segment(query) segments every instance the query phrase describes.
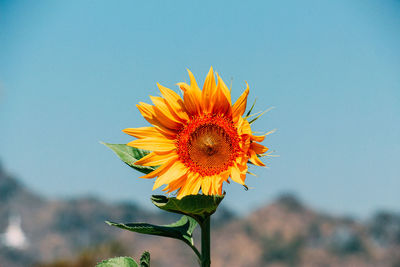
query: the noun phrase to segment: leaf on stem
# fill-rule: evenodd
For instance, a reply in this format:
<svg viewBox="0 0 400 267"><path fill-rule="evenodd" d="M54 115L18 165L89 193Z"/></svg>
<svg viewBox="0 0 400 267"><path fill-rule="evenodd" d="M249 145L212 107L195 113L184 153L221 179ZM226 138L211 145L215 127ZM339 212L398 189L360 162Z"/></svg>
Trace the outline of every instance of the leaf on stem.
<svg viewBox="0 0 400 267"><path fill-rule="evenodd" d="M146 223L132 223L124 224L106 221L107 224L118 227L122 229L128 230L134 232L151 235L155 235L173 238L181 240L190 245L193 246L193 241L192 234L194 230L197 225L197 223L194 219L187 216L182 216L181 219L174 223L168 225L164 225L160 226Z"/></svg>
<svg viewBox="0 0 400 267"><path fill-rule="evenodd" d="M135 162L150 153L150 151L145 150L132 147L128 146L124 144L114 144L100 142L115 152L116 155L124 162L129 166L134 169L143 173L147 174L155 170L156 168L157 167L147 166L135 165Z"/></svg>
<svg viewBox="0 0 400 267"><path fill-rule="evenodd" d="M113 258L105 260L100 263L97 264L96 267L139 267L136 261L129 257L115 257L117 258Z"/></svg>

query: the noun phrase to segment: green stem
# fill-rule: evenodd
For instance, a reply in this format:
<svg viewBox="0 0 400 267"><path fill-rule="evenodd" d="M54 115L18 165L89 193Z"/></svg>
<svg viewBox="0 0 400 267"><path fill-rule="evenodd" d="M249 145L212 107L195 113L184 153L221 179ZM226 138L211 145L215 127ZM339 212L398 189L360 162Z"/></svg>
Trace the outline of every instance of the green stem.
<svg viewBox="0 0 400 267"><path fill-rule="evenodd" d="M197 248L193 245L192 245L189 243L187 243L192 249L195 253L197 256L199 260L200 262L201 260L201 255Z"/></svg>
<svg viewBox="0 0 400 267"><path fill-rule="evenodd" d="M211 263L210 250L210 216L207 216L200 226L201 226L201 267L210 267Z"/></svg>

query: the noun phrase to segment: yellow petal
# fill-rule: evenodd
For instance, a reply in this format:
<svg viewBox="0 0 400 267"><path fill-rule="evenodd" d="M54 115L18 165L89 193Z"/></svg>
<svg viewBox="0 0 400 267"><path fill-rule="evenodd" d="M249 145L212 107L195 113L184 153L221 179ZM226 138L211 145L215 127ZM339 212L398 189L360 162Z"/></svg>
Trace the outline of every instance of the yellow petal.
<svg viewBox="0 0 400 267"><path fill-rule="evenodd" d="M220 180L221 182L218 186L217 193L218 195L222 195L223 193L222 192L223 182L224 181Z"/></svg>
<svg viewBox="0 0 400 267"><path fill-rule="evenodd" d="M163 173L168 170L173 163L178 159L178 156L174 157L172 157L169 161L162 165L152 172L141 177L139 178L153 178L157 176L162 174Z"/></svg>
<svg viewBox="0 0 400 267"><path fill-rule="evenodd" d="M157 117L153 106L149 104L141 102L137 105L136 105L139 110L144 118L150 123L153 125L157 126L163 130L164 131L172 135L172 134L176 134L176 131L173 129L166 127L165 124L161 123Z"/></svg>
<svg viewBox="0 0 400 267"><path fill-rule="evenodd" d="M184 101L185 107L188 113L193 116L197 115L201 113L201 107L200 103L201 99L201 93L199 89L195 90L185 83L178 83L178 85L183 92ZM198 90L199 92L196 91Z"/></svg>
<svg viewBox="0 0 400 267"><path fill-rule="evenodd" d="M159 166L169 161L172 157L176 157L177 156L176 152L172 151L167 151L165 152L152 152L139 160L135 162L135 164L145 166Z"/></svg>
<svg viewBox="0 0 400 267"><path fill-rule="evenodd" d="M257 154L262 154L269 150L268 148L260 144L253 142L252 142L250 146L250 149L254 151Z"/></svg>
<svg viewBox="0 0 400 267"><path fill-rule="evenodd" d="M240 97L239 98L235 103L232 109L233 111L233 120L236 121L244 114L246 107L247 103L247 99L249 92L249 87L247 83L246 81L246 83L247 87Z"/></svg>
<svg viewBox="0 0 400 267"><path fill-rule="evenodd" d="M187 168L183 163L178 160L176 160L167 171L166 170L163 174L159 175L154 184L153 189L154 190L158 188L162 185L165 184L169 184L169 183L178 179L185 175L186 175L187 169Z"/></svg>
<svg viewBox="0 0 400 267"><path fill-rule="evenodd" d="M231 173L229 169L225 171L217 176L218 179L215 186L216 186L216 194L221 195L222 195L222 192L223 182L227 182L229 183L228 179L230 174Z"/></svg>
<svg viewBox="0 0 400 267"><path fill-rule="evenodd" d="M156 106L152 106L153 111L156 116L156 117L161 124L165 127L169 129L177 130L181 128L182 126L181 122L178 121L173 118L173 117L166 106L159 106L161 107Z"/></svg>
<svg viewBox="0 0 400 267"><path fill-rule="evenodd" d="M251 140L253 141L260 142L264 141L265 137L265 135L260 136L252 135L251 136Z"/></svg>
<svg viewBox="0 0 400 267"><path fill-rule="evenodd" d="M224 93L226 85L224 83L219 75L217 74L218 79L218 83L216 89L216 91L214 96L215 102L214 100L213 112L219 114L217 113L228 115L226 116L231 116L232 112L232 108L230 102L230 98L228 101L228 96Z"/></svg>
<svg viewBox="0 0 400 267"><path fill-rule="evenodd" d="M190 174L192 173L188 173L187 175L187 179L185 183L179 191L176 198L179 199L187 195L190 195L191 192L190 191L191 188L193 183L194 183L194 179L193 175Z"/></svg>
<svg viewBox="0 0 400 267"><path fill-rule="evenodd" d="M161 138L166 137L170 139L174 139L175 135L172 136L165 132L160 131L158 127L158 129L154 127L140 127L138 128L127 128L123 130L122 131L127 134L133 136L137 138L144 138L155 137L159 137Z"/></svg>
<svg viewBox="0 0 400 267"><path fill-rule="evenodd" d="M211 177L209 176L205 176L207 177L202 177L202 182L201 189L203 194L208 195L210 194L211 181Z"/></svg>
<svg viewBox="0 0 400 267"><path fill-rule="evenodd" d="M186 109L190 115L196 115L201 114L202 110L201 101L202 101L201 92L193 75L190 70L187 70L189 75L191 84L190 86L185 83L178 83L179 86L184 93L184 101Z"/></svg>
<svg viewBox="0 0 400 267"><path fill-rule="evenodd" d="M244 154L242 157L239 157L237 158L235 163L237 167L241 173L241 175L243 175L245 176L247 172L248 168L247 161L248 163L248 156L247 158Z"/></svg>
<svg viewBox="0 0 400 267"><path fill-rule="evenodd" d="M245 134L251 136L252 133L250 124L249 123L249 122L241 117L238 118L237 126L239 134Z"/></svg>
<svg viewBox="0 0 400 267"><path fill-rule="evenodd" d="M206 112L211 112L214 104L213 101L214 101L213 97L216 90L216 84L214 75L213 68L211 67L208 74L207 75L203 86L202 95L202 99L204 108Z"/></svg>
<svg viewBox="0 0 400 267"><path fill-rule="evenodd" d="M212 175L211 181L212 179L212 184L210 190L212 195L216 195L218 194L218 190L220 183L221 185L220 180L222 179L218 176L220 175L214 175L213 177Z"/></svg>
<svg viewBox="0 0 400 267"><path fill-rule="evenodd" d="M218 84L220 84L221 89L223 94L224 94L226 98L229 103L230 106L232 106L231 101L231 96L229 88L228 88L222 79L218 74L217 72Z"/></svg>
<svg viewBox="0 0 400 267"><path fill-rule="evenodd" d="M242 176L240 171L238 167L236 165L231 168L231 178L234 182L244 185L244 180L242 180Z"/></svg>
<svg viewBox="0 0 400 267"><path fill-rule="evenodd" d="M253 150L249 150L250 156L249 160L255 165L258 166L265 166L265 164L261 161L257 155Z"/></svg>
<svg viewBox="0 0 400 267"><path fill-rule="evenodd" d="M181 118L179 118L169 105L168 106L164 98L160 97L150 96L151 99L156 108L157 108L161 111L163 115L173 122L173 123L178 124L178 128L182 126L182 122Z"/></svg>
<svg viewBox="0 0 400 267"><path fill-rule="evenodd" d="M190 189L190 194L194 195L198 194L199 191L202 183L202 180L197 173L195 173L191 175L195 176L194 177L194 181L191 186Z"/></svg>
<svg viewBox="0 0 400 267"><path fill-rule="evenodd" d="M170 193L180 188L186 184L187 176L186 177L185 175L180 178L176 180L171 182L163 189L161 190L166 191L168 192L166 193Z"/></svg>
<svg viewBox="0 0 400 267"><path fill-rule="evenodd" d="M181 121L185 121L189 120L189 118L183 101L179 95L176 92L157 83L157 85L162 95L165 99L168 104L174 111L177 116L183 120Z"/></svg>
<svg viewBox="0 0 400 267"><path fill-rule="evenodd" d="M153 138L138 139L130 142L126 145L142 149L153 151L168 151L176 149L175 143L172 141L168 139L157 138L153 137Z"/></svg>
<svg viewBox="0 0 400 267"><path fill-rule="evenodd" d="M190 79L190 83L191 83L190 85L192 89L196 91L200 91L199 87L198 86L194 76L190 70L188 69L187 69Z"/></svg>

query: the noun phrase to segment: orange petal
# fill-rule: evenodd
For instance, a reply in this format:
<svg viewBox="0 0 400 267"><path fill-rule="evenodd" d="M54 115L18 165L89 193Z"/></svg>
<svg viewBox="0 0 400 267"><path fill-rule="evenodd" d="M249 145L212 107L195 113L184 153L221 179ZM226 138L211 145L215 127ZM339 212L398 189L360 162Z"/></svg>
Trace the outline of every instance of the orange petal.
<svg viewBox="0 0 400 267"><path fill-rule="evenodd" d="M150 96L151 99L156 108L158 108L162 113L164 115L170 120L175 123L178 124L178 127L181 126L182 122L181 118L177 116L175 112L172 109L166 102L164 98L160 97L158 97Z"/></svg>
<svg viewBox="0 0 400 267"><path fill-rule="evenodd" d="M172 157L169 161L162 165L152 172L141 177L139 178L153 178L159 175L160 175L169 169L172 164L178 159L178 156L174 157Z"/></svg>
<svg viewBox="0 0 400 267"><path fill-rule="evenodd" d="M174 181L173 181L167 185L164 189L161 190L166 191L169 193L178 189L182 187L186 183L187 177L185 175L180 178Z"/></svg>
<svg viewBox="0 0 400 267"><path fill-rule="evenodd" d="M233 111L233 120L236 121L244 114L246 107L247 103L247 99L249 92L249 87L246 81L247 88L245 90L235 103L232 109Z"/></svg>
<svg viewBox="0 0 400 267"><path fill-rule="evenodd" d="M251 136L251 127L249 123L246 119L244 119L241 117L239 117L237 122L237 126L239 134L245 134Z"/></svg>
<svg viewBox="0 0 400 267"><path fill-rule="evenodd" d="M154 138L150 138L138 139L130 142L126 145L142 149L153 151L168 151L176 149L175 143L172 141L168 139L164 138L160 138L152 137Z"/></svg>
<svg viewBox="0 0 400 267"><path fill-rule="evenodd" d="M122 131L127 134L133 136L137 138L141 138L158 137L166 137L174 140L175 136L168 135L167 133L164 133L158 129L154 127L140 127L138 128L127 128L123 130Z"/></svg>
<svg viewBox="0 0 400 267"><path fill-rule="evenodd" d="M216 90L216 84L214 75L213 68L211 67L208 74L207 75L203 86L202 95L202 99L204 108L206 112L211 112L214 104L213 103L213 97Z"/></svg>
<svg viewBox="0 0 400 267"><path fill-rule="evenodd" d="M222 196L223 195L222 190L222 183L221 186L220 186L218 191L218 195Z"/></svg>
<svg viewBox="0 0 400 267"><path fill-rule="evenodd" d="M242 177L241 173L239 169L236 165L235 163L234 165L231 169L231 178L234 182L244 185L245 183L244 184L244 179L242 179Z"/></svg>
<svg viewBox="0 0 400 267"><path fill-rule="evenodd" d="M226 98L229 103L230 108L232 106L231 99L231 95L230 90L226 85L222 79L218 74L217 72L218 82L221 86L222 91Z"/></svg>
<svg viewBox="0 0 400 267"><path fill-rule="evenodd" d="M190 191L191 188L193 183L195 182L195 179L193 175L190 174L192 173L188 173L186 182L185 183L179 191L176 198L179 199L187 195L190 195L191 192Z"/></svg>
<svg viewBox="0 0 400 267"><path fill-rule="evenodd" d="M216 189L215 194L218 195L222 195L222 189L224 180L225 182L229 177L229 173L228 171L225 179L223 176L224 175L219 175L217 180L215 184L215 191Z"/></svg>
<svg viewBox="0 0 400 267"><path fill-rule="evenodd" d="M181 161L177 160L176 160L170 168L160 175L159 175L154 184L153 189L154 190L158 188L162 185L165 184L169 184L169 183L178 179L185 175L186 175L187 169L187 168Z"/></svg>
<svg viewBox="0 0 400 267"><path fill-rule="evenodd" d="M163 131L168 133L172 135L177 133L176 132L174 129L173 129L166 127L165 124L161 123L157 117L153 106L149 104L141 102L137 105L136 105L139 110L144 118L150 123L153 125L157 126L163 130Z"/></svg>
<svg viewBox="0 0 400 267"><path fill-rule="evenodd" d="M139 160L135 162L135 164L145 166L159 166L167 162L173 157L177 155L176 152L172 151L167 151L165 152L153 152L147 155Z"/></svg>
<svg viewBox="0 0 400 267"><path fill-rule="evenodd" d="M203 194L208 195L210 194L211 180L211 176L205 176L207 177L202 177L202 182L201 189Z"/></svg>
<svg viewBox="0 0 400 267"><path fill-rule="evenodd" d="M195 90L190 86L185 83L178 83L178 85L183 92L184 94L184 101L185 107L187 111L190 115L197 115L201 113L201 107L200 103L201 99L201 93L199 89Z"/></svg>
<svg viewBox="0 0 400 267"><path fill-rule="evenodd" d="M219 186L222 184L221 177L219 175L215 175L210 179L212 179L212 183L211 190L210 190L212 195L217 195L218 193Z"/></svg>
<svg viewBox="0 0 400 267"><path fill-rule="evenodd" d="M199 192L202 182L202 180L200 176L196 173L191 175L195 176L194 177L194 181L191 186L190 188L190 192L189 193L193 195L199 194L197 193Z"/></svg>
<svg viewBox="0 0 400 267"><path fill-rule="evenodd" d="M188 69L187 69L190 79L190 83L191 83L190 85L193 90L200 91L199 87L198 86L194 76L190 70Z"/></svg>
<svg viewBox="0 0 400 267"><path fill-rule="evenodd" d="M201 96L201 92L194 77L192 73L189 69L187 69L190 79L190 86L184 83L180 83L178 84L183 91L184 93L184 101L186 109L191 115L196 115L201 113L202 111L201 100L202 100Z"/></svg>
<svg viewBox="0 0 400 267"><path fill-rule="evenodd" d="M251 140L253 141L260 142L264 141L265 137L265 135L260 136L252 135L251 136Z"/></svg>
<svg viewBox="0 0 400 267"><path fill-rule="evenodd" d="M153 112L160 123L166 128L176 130L181 128L182 126L181 122L173 118L173 117L169 111L167 106L165 104L164 106L160 105L161 106L151 106L153 110Z"/></svg>
<svg viewBox="0 0 400 267"><path fill-rule="evenodd" d="M265 164L261 161L257 155L253 150L249 150L250 154L250 158L249 159L254 165L259 166L265 166Z"/></svg>
<svg viewBox="0 0 400 267"><path fill-rule="evenodd" d="M247 161L248 163L248 157L244 155L242 157L238 157L236 160L236 165L239 170L242 173L240 174L245 176L247 172L248 168Z"/></svg>
<svg viewBox="0 0 400 267"><path fill-rule="evenodd" d="M216 184L217 190L216 194L221 195L222 195L222 192L223 182L227 182L229 183L228 179L230 174L231 173L229 169L228 170L218 175L218 179L219 178Z"/></svg>
<svg viewBox="0 0 400 267"><path fill-rule="evenodd" d="M268 148L260 144L253 142L252 142L250 146L250 149L254 151L257 154L262 154L269 150Z"/></svg>
<svg viewBox="0 0 400 267"><path fill-rule="evenodd" d="M176 92L157 83L157 85L162 95L165 99L168 105L172 108L176 115L184 121L187 121L189 118L183 101L179 95Z"/></svg>
<svg viewBox="0 0 400 267"><path fill-rule="evenodd" d="M214 98L215 99L213 108L213 112L217 113L221 113L226 115L230 117L232 113L232 109L230 101L230 95L229 91L226 86L221 77L217 74L218 80L218 82ZM227 96L226 90L228 90L229 96Z"/></svg>

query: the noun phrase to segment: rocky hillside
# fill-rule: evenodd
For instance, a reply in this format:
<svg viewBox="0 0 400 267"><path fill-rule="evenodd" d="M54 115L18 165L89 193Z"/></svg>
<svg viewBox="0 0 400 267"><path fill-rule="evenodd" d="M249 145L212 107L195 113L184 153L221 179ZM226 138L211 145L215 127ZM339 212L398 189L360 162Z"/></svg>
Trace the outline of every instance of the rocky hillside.
<svg viewBox="0 0 400 267"><path fill-rule="evenodd" d="M176 240L146 236L127 232L105 225L104 221L134 222L143 221L160 224L171 223L176 217L167 213L149 212L131 203L109 204L94 198L85 198L70 200L49 200L32 193L0 167L0 234L9 231L9 218L21 217L21 228L26 239L12 244L7 242L4 234L0 236L0 267L36 266L47 267L76 266L92 266L99 260L116 255L132 256L136 258L145 250L150 250L153 267L162 266L180 267L197 266L191 250ZM244 218L237 218L222 206L213 217L212 250L212 266L252 267L269 266L400 266L400 214L388 212L379 212L366 221L361 222L348 218L335 217L311 210L291 195L283 195L274 202L263 207Z"/></svg>

